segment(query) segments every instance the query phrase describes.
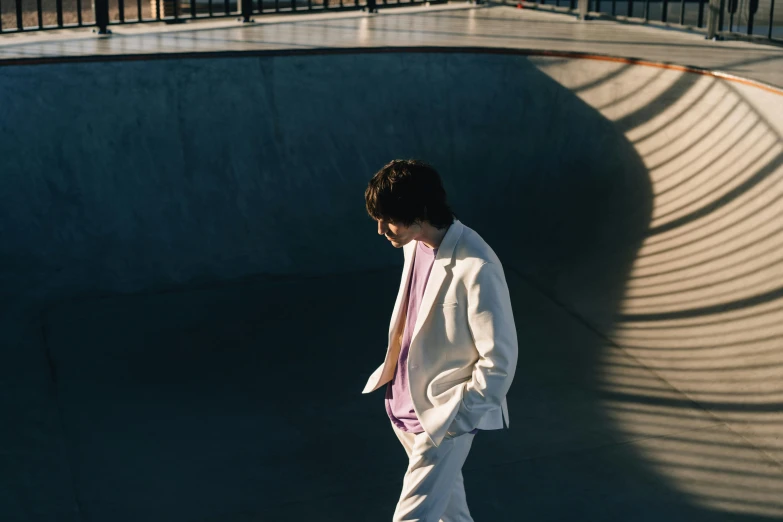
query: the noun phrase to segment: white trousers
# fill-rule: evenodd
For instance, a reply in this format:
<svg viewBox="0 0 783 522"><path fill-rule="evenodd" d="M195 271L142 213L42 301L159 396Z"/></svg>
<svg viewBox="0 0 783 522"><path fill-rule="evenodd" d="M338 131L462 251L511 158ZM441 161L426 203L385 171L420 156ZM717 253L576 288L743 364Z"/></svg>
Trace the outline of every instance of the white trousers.
<svg viewBox="0 0 783 522"><path fill-rule="evenodd" d="M409 463L404 478L402 492L394 513L393 522L473 522L467 503L461 470L469 452L475 435L469 433L453 438L444 439L439 447L435 447L425 433L414 434L401 431L392 424L395 433L405 449L409 459Z"/></svg>

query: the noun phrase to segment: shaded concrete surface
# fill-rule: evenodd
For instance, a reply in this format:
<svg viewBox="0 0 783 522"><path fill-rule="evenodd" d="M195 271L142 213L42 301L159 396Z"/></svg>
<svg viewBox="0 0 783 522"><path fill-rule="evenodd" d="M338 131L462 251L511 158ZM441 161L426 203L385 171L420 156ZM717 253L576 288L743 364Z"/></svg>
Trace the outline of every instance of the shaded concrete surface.
<svg viewBox="0 0 783 522"><path fill-rule="evenodd" d="M309 49L402 46L407 47L437 46L456 47L482 47L595 53L694 66L725 72L783 87L783 47L736 41L708 42L701 33L597 20L582 23L572 16L499 5L472 6L463 2L453 2L446 5L384 8L376 15L354 12L255 16L256 24L239 24L235 20L199 21L180 25L146 24L115 26L111 37L97 37L88 30L49 31L36 34L6 34L0 37L0 60L23 60L42 57L79 57L142 54L150 55L195 52L239 52L284 49Z"/></svg>
<svg viewBox="0 0 783 522"><path fill-rule="evenodd" d="M464 471L468 498L475 520L758 521L783 517L781 285L781 93L674 70L586 60L473 53L357 53L2 67L0 96L16 103L0 105L0 156L2 162L0 303L2 403L0 511L5 521L133 521L390 520L407 460L387 421L380 394L361 395L362 386L382 355L402 262L401 253L379 238L363 207L362 193L371 174L392 157L420 157L440 169L458 217L488 240L502 260L510 288L520 343L520 363L509 397L511 430L479 433Z"/></svg>

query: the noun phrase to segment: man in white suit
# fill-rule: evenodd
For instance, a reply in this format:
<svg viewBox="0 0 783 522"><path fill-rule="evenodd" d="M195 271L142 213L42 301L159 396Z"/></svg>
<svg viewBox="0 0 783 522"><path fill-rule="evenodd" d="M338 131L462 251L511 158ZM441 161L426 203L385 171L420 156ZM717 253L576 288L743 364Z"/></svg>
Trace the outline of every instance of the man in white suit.
<svg viewBox="0 0 783 522"><path fill-rule="evenodd" d="M383 167L369 182L365 195L367 212L377 223L379 233L404 252L404 264L400 286L392 316L385 360L369 378L363 393L369 393L386 385L385 406L394 431L410 458L394 517L393 522L471 522L461 470L478 430L502 429L509 424L506 396L515 372L518 348L516 332L508 289L501 263L494 252L477 233L459 221L449 207L440 177L433 167L415 160L395 160Z"/></svg>

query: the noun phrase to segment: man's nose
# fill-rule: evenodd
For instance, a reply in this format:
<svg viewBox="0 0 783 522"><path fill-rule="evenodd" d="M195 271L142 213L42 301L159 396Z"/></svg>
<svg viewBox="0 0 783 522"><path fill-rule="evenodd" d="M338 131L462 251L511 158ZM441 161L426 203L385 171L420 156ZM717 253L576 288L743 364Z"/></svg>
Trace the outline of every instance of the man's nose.
<svg viewBox="0 0 783 522"><path fill-rule="evenodd" d="M378 234L381 235L385 235L385 233L387 226L385 223L381 222L379 222L378 225Z"/></svg>

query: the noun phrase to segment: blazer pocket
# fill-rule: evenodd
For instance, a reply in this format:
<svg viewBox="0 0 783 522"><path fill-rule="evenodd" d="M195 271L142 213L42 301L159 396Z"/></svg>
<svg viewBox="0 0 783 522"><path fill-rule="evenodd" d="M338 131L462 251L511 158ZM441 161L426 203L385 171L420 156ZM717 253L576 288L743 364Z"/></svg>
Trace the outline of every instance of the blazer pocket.
<svg viewBox="0 0 783 522"><path fill-rule="evenodd" d="M468 377L464 377L443 382L437 384L433 386L433 391L438 393L444 390L455 386L459 384L467 382L471 380L472 376Z"/></svg>

